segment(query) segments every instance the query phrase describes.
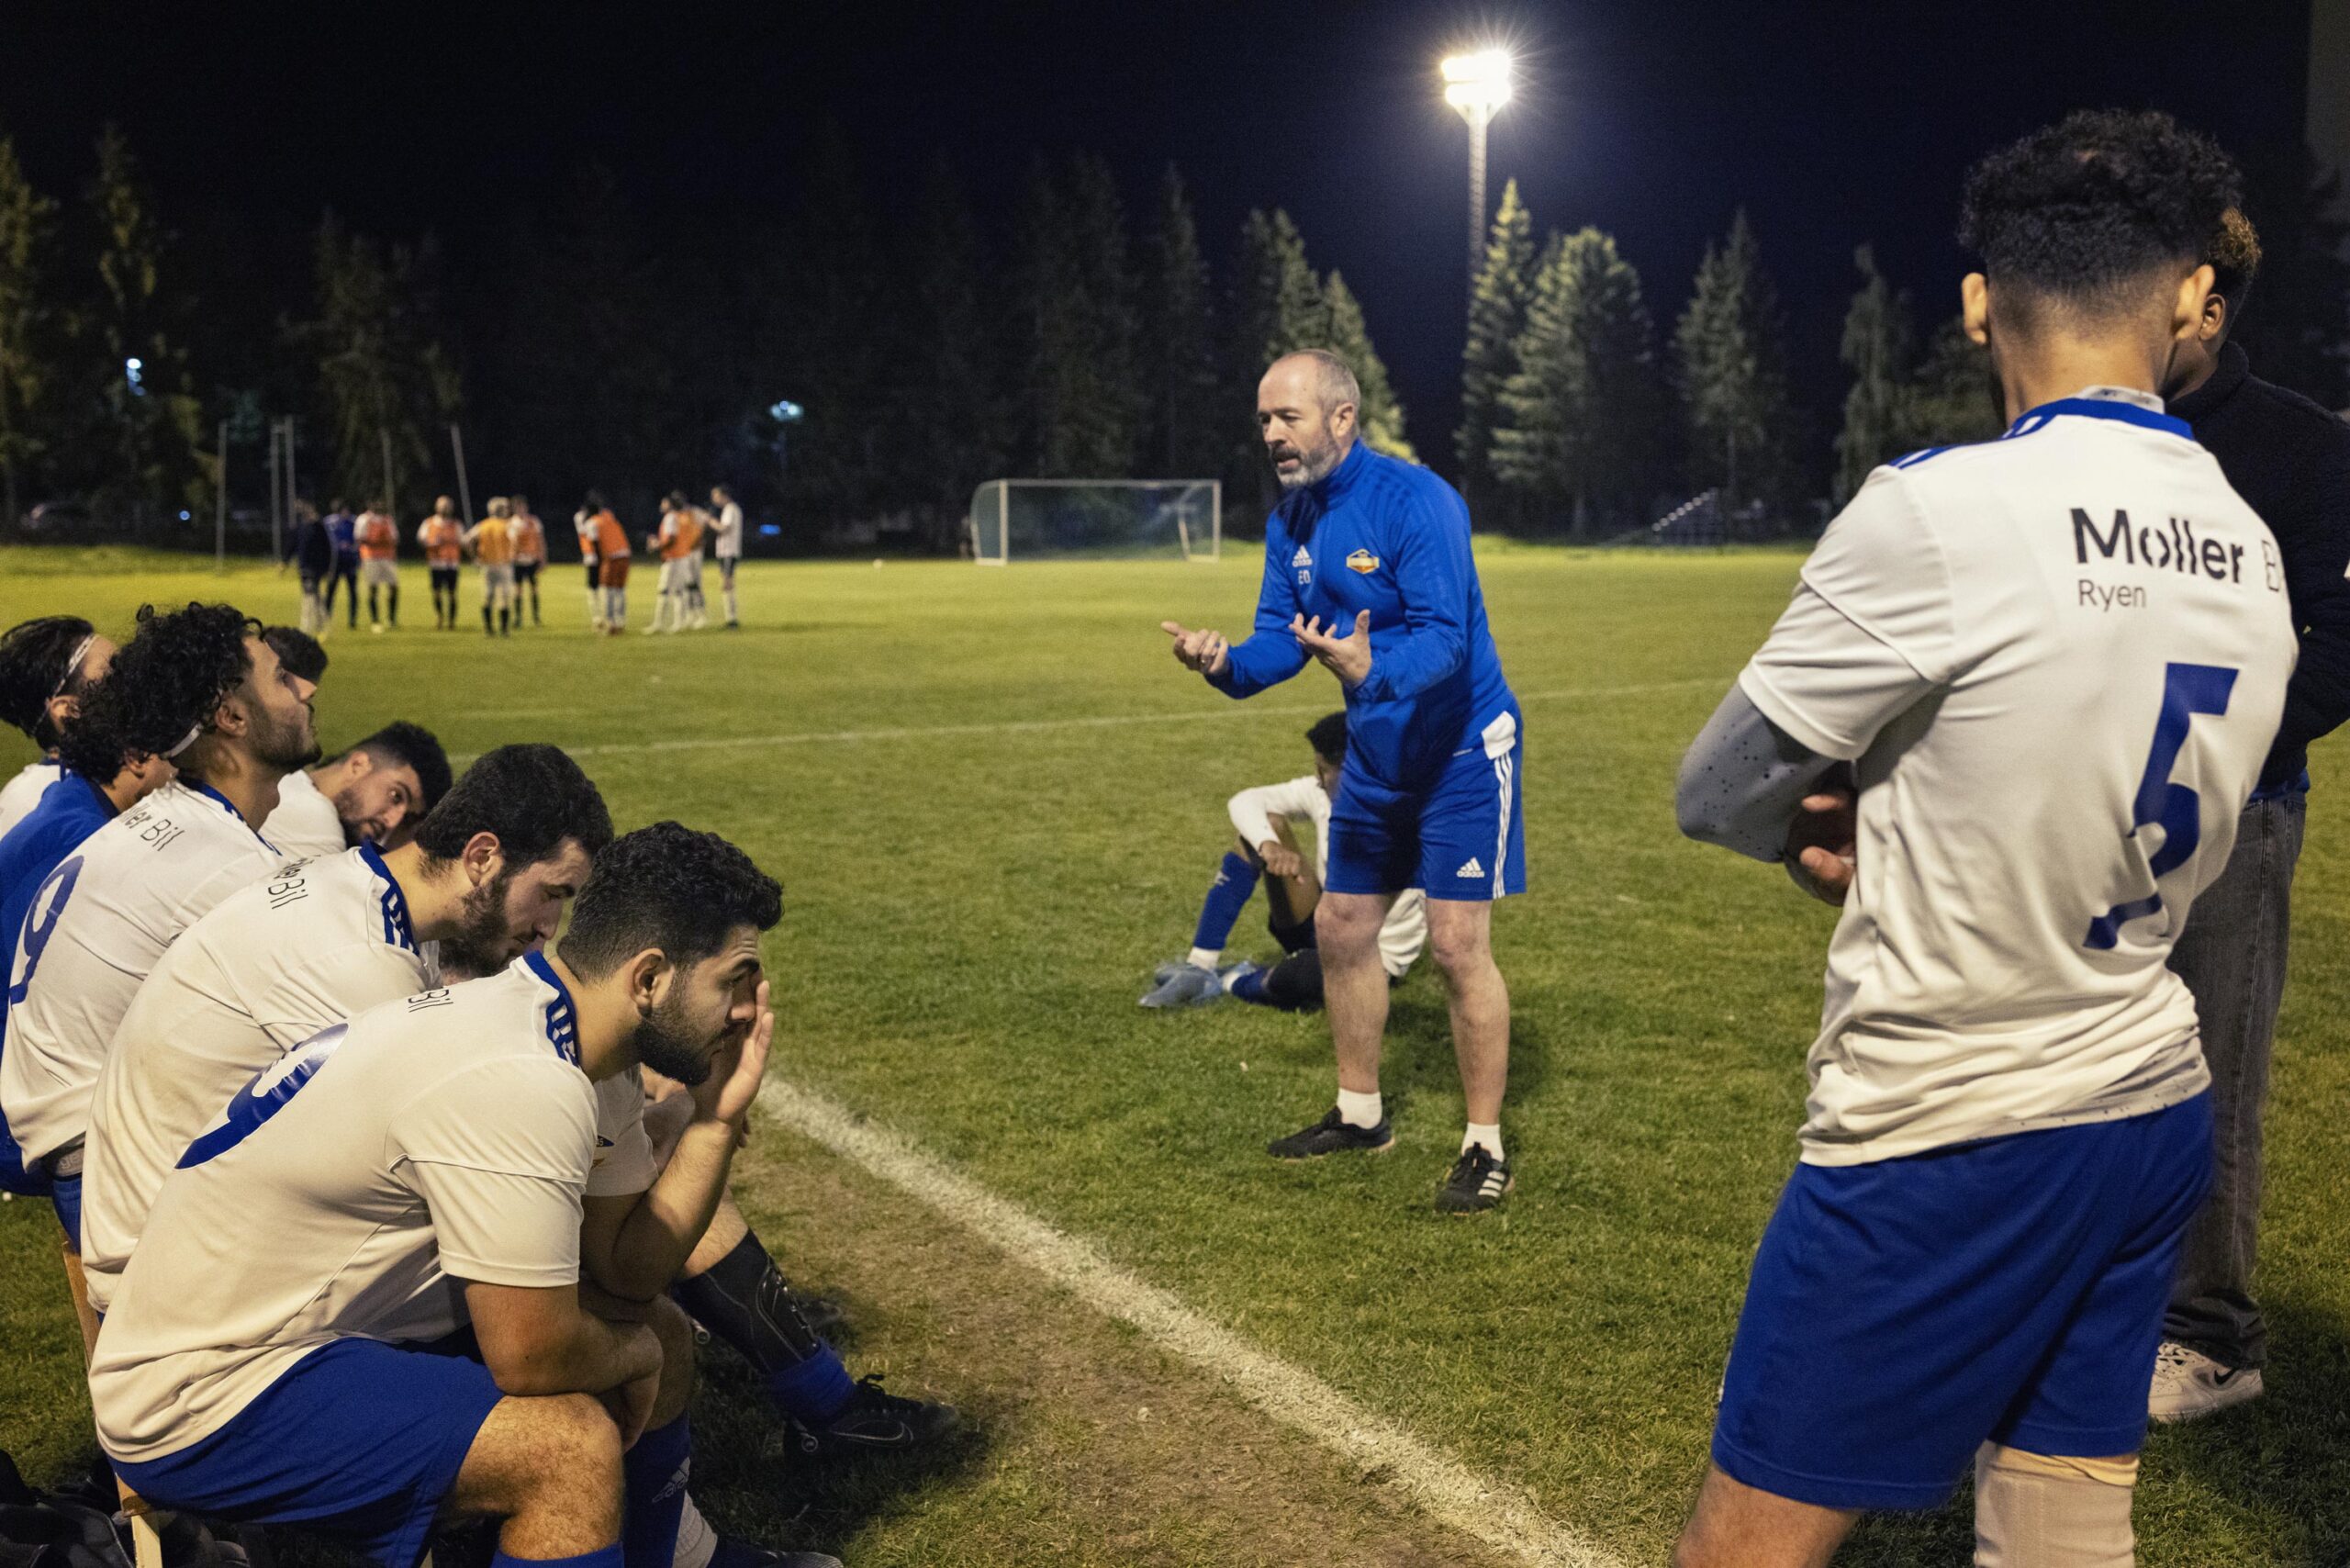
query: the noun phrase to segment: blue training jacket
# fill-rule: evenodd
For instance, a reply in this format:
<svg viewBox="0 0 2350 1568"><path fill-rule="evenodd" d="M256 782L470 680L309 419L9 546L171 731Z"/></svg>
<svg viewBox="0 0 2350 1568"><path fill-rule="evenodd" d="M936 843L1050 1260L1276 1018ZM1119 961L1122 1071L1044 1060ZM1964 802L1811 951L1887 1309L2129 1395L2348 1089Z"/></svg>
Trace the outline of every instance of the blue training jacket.
<svg viewBox="0 0 2350 1568"><path fill-rule="evenodd" d="M1294 615L1337 622L1339 635L1350 635L1358 611L1371 611L1371 668L1361 684L1347 693L1349 767L1390 790L1411 790L1429 785L1456 753L1482 745L1484 726L1517 708L1491 636L1472 551L1467 508L1452 487L1425 467L1374 453L1360 440L1331 475L1282 498L1267 521L1265 571L1251 636L1230 648L1227 671L1213 682L1234 698L1245 698L1294 676L1310 659L1289 628Z"/></svg>
<svg viewBox="0 0 2350 1568"><path fill-rule="evenodd" d="M13 968L18 939L40 885L87 837L116 814L110 800L80 776L67 769L45 790L34 809L0 840L0 971ZM45 1179L25 1168L20 1149L0 1114L0 1190L36 1196L48 1190ZM9 975L0 972L0 1047L5 1045Z"/></svg>

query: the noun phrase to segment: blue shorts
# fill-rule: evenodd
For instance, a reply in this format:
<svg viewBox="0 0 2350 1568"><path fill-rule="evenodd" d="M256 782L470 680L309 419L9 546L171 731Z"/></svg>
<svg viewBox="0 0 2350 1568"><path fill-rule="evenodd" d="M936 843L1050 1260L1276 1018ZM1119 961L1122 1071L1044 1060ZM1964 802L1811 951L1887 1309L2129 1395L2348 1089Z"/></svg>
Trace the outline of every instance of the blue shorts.
<svg viewBox="0 0 2350 1568"><path fill-rule="evenodd" d="M49 1194L52 1183L38 1162L27 1160L21 1148L6 1125L5 1118L0 1118L0 1191L24 1197L41 1197Z"/></svg>
<svg viewBox="0 0 2350 1568"><path fill-rule="evenodd" d="M1349 761L1332 801L1325 887L1341 893L1390 894L1418 887L1437 900L1488 901L1525 891L1525 865L1522 802L1522 729L1514 711L1496 722L1487 744L1455 754L1432 786L1416 791L1396 791L1365 778Z"/></svg>
<svg viewBox="0 0 2350 1568"><path fill-rule="evenodd" d="M2127 1119L2019 1134L1855 1167L1796 1166L1760 1245L1729 1361L1712 1449L1713 1462L1735 1480L1785 1497L1830 1508L1926 1508L1946 1500L1986 1439L2052 1456L2106 1457L2136 1453L2143 1442L2154 1356L2185 1233L2211 1181L2214 1128L2209 1093L2164 1110Z"/></svg>
<svg viewBox="0 0 2350 1568"><path fill-rule="evenodd" d="M300 1524L336 1535L386 1568L414 1568L479 1428L502 1397L488 1369L460 1351L469 1335L431 1345L399 1345L361 1338L336 1339L306 1356L218 1430L173 1454L140 1462L113 1462L116 1473L142 1496L157 1504L241 1522Z"/></svg>
<svg viewBox="0 0 2350 1568"><path fill-rule="evenodd" d="M50 1179L48 1195L63 1231L68 1249L78 1257L82 1202L82 1176L78 1172L73 1176Z"/></svg>

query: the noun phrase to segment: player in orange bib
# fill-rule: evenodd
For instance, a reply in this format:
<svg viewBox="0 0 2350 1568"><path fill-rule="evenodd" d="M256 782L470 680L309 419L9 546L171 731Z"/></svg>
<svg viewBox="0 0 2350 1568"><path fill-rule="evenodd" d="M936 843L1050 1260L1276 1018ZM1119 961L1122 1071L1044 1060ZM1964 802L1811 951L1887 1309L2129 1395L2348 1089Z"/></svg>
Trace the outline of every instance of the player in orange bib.
<svg viewBox="0 0 2350 1568"><path fill-rule="evenodd" d="M531 510L526 497L518 494L510 499L510 527L514 546L515 606L514 623L520 624L523 592L527 591L532 625L542 625L540 611L539 572L547 560L547 540L543 523Z"/></svg>
<svg viewBox="0 0 2350 1568"><path fill-rule="evenodd" d="M665 499L663 519L658 532L648 541L648 548L657 553L662 563L655 622L645 634L684 630L699 560L704 525L680 492L673 492Z"/></svg>
<svg viewBox="0 0 2350 1568"><path fill-rule="evenodd" d="M510 505L505 497L496 497L487 501L487 515L464 534L464 543L481 567L484 593L481 613L486 635L509 635L510 618L518 612L515 601L515 544L510 519Z"/></svg>
<svg viewBox="0 0 2350 1568"><path fill-rule="evenodd" d="M433 512L419 525L416 539L427 556L438 629L454 629L456 623L458 578L462 557L464 532L453 498L444 496L437 498Z"/></svg>
<svg viewBox="0 0 2350 1568"><path fill-rule="evenodd" d="M397 562L398 530L388 500L377 501L353 523L361 562L361 578L365 588L372 632L379 633L385 630L385 620L379 612L379 589L388 593L390 625L397 630L399 589Z"/></svg>
<svg viewBox="0 0 2350 1568"><path fill-rule="evenodd" d="M610 634L618 634L625 629L626 588L632 551L626 532L599 493L590 491L583 507L581 528L584 547L591 535L603 601L601 629Z"/></svg>

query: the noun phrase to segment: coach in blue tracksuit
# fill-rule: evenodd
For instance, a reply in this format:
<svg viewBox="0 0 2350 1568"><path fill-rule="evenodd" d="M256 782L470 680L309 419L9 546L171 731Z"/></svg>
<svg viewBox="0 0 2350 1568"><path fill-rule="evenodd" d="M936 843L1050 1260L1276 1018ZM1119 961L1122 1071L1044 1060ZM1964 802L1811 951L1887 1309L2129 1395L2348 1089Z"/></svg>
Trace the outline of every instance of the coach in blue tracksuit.
<svg viewBox="0 0 2350 1568"><path fill-rule="evenodd" d="M1489 946L1492 900L1524 890L1520 715L1488 630L1462 498L1430 470L1374 453L1358 439L1359 383L1343 359L1309 350L1276 361L1260 383L1257 418L1284 497L1268 520L1264 577L1252 636L1233 645L1219 633L1165 622L1178 660L1231 696L1244 699L1292 677L1315 658L1338 676L1347 698L1348 746L1332 806L1325 893L1314 919L1338 1069L1338 1103L1321 1121L1269 1146L1276 1158L1301 1159L1393 1144L1378 1083L1389 994L1376 941L1390 903L1408 887L1427 890L1431 952L1445 976L1469 1121L1460 1153L1436 1202L1444 1212L1472 1213L1495 1206L1513 1182L1498 1125L1507 1076L1509 997Z"/></svg>

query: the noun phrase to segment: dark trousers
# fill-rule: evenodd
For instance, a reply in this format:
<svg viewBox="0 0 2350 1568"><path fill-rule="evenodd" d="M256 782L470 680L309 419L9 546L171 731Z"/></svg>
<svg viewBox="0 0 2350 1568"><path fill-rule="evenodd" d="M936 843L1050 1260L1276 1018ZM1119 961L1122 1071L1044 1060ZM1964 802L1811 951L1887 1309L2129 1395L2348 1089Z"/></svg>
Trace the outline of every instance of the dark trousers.
<svg viewBox="0 0 2350 1568"><path fill-rule="evenodd" d="M2307 799L2297 791L2246 806L2233 850L2220 878L2198 899L2170 963L2195 996L2204 1051L2211 1076L2216 1144L2215 1180L2206 1204L2191 1226L2165 1323L2165 1335L2231 1367L2260 1367L2266 1354L2266 1326L2252 1291L2263 1175L2262 1125L2275 1027L2286 976L2291 883L2303 839Z"/></svg>
<svg viewBox="0 0 2350 1568"><path fill-rule="evenodd" d="M324 597L324 609L330 618L333 610L338 586L346 590L348 624L355 630L359 596L358 576L359 561L355 555L344 556L339 552L325 581Z"/></svg>

